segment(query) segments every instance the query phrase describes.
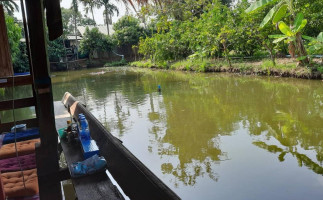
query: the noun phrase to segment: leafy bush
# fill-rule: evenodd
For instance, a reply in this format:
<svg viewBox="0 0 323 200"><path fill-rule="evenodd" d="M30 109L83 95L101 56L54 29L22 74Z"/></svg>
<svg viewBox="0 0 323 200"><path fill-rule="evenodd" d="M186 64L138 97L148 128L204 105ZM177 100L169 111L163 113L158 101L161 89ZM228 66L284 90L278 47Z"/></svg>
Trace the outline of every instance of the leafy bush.
<svg viewBox="0 0 323 200"><path fill-rule="evenodd" d="M115 39L118 46L129 45L134 45L138 43L139 39L139 38L144 36L144 30L139 24L139 20L131 16L123 16L123 17L119 19L117 23L114 24L113 28L115 31L113 35L114 39Z"/></svg>
<svg viewBox="0 0 323 200"><path fill-rule="evenodd" d="M121 61L116 61L108 63L107 63L103 66L107 67L122 66L124 66L128 64L128 62L124 59L119 60Z"/></svg>
<svg viewBox="0 0 323 200"><path fill-rule="evenodd" d="M22 36L21 33L22 30L16 22L15 24L14 18L6 14L5 15L5 20L7 28L8 39L9 41L10 51L13 63L17 62L20 50L19 47L20 40Z"/></svg>
<svg viewBox="0 0 323 200"><path fill-rule="evenodd" d="M83 39L80 44L80 51L83 53L89 53L89 58L92 59L95 51L107 51L111 50L114 46L114 43L111 37L109 36L107 36L99 32L98 28L94 28L90 30L89 30L88 26L85 31Z"/></svg>

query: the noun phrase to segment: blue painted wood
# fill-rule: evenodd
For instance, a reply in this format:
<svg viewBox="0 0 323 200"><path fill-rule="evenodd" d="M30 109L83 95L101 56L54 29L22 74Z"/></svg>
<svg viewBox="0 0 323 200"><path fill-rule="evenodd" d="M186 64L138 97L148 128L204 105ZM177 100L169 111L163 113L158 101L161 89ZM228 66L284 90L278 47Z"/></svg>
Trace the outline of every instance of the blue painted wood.
<svg viewBox="0 0 323 200"><path fill-rule="evenodd" d="M91 139L85 139L80 137L81 144L83 152L84 159L86 159L96 154L100 155L99 154L99 150L98 146L97 146L95 141Z"/></svg>

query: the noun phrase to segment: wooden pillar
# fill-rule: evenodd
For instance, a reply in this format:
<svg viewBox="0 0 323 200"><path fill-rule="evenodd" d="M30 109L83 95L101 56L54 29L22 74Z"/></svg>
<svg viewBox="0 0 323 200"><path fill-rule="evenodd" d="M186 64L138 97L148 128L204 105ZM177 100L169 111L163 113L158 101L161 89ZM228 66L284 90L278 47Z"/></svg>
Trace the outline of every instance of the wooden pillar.
<svg viewBox="0 0 323 200"><path fill-rule="evenodd" d="M3 7L0 3L0 77L4 77L13 76L13 71L11 59L9 43L8 42L7 28L6 27L4 11Z"/></svg>
<svg viewBox="0 0 323 200"><path fill-rule="evenodd" d="M62 199L61 187L60 182L58 177L59 169L57 145L58 141L55 123L51 79L49 73L49 64L47 54L47 47L44 26L45 28L44 19L43 0L26 0L26 6L28 25L32 70L37 103L37 108L41 143L36 146L36 156L37 170L40 193L40 198L46 200L57 200Z"/></svg>

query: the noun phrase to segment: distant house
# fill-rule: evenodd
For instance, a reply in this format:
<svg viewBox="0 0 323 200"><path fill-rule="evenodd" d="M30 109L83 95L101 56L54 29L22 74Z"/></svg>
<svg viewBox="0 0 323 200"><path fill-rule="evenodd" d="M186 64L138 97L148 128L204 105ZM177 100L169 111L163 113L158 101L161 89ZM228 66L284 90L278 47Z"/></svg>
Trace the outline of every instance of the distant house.
<svg viewBox="0 0 323 200"><path fill-rule="evenodd" d="M88 25L90 26L79 26L77 28L81 36L85 36L84 35L86 28L86 27L90 28L88 29L90 30L94 28L98 28L99 32L104 33L102 34L108 35L107 27L106 25L102 25L92 26ZM111 36L114 32L113 27L112 25L109 25L109 33Z"/></svg>
<svg viewBox="0 0 323 200"><path fill-rule="evenodd" d="M66 48L70 48L70 47L79 45L81 40L83 39L81 35L77 35L77 37L74 35L67 35L66 38L65 42L65 46Z"/></svg>

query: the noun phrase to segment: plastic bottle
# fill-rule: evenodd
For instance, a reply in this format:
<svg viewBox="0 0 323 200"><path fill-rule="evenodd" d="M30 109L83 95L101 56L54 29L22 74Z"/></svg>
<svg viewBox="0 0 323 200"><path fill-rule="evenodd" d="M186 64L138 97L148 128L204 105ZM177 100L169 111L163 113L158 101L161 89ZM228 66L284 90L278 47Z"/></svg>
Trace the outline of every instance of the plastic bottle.
<svg viewBox="0 0 323 200"><path fill-rule="evenodd" d="M78 115L78 126L79 136L82 137L83 137L82 127L83 125L83 116L82 118L83 114L82 113Z"/></svg>
<svg viewBox="0 0 323 200"><path fill-rule="evenodd" d="M81 127L80 134L83 139L90 139L90 133L87 120L86 119L84 115L82 114L79 115L79 119L80 127Z"/></svg>
<svg viewBox="0 0 323 200"><path fill-rule="evenodd" d="M71 125L71 121L69 120L67 120L67 127L66 132L68 133L72 131Z"/></svg>

